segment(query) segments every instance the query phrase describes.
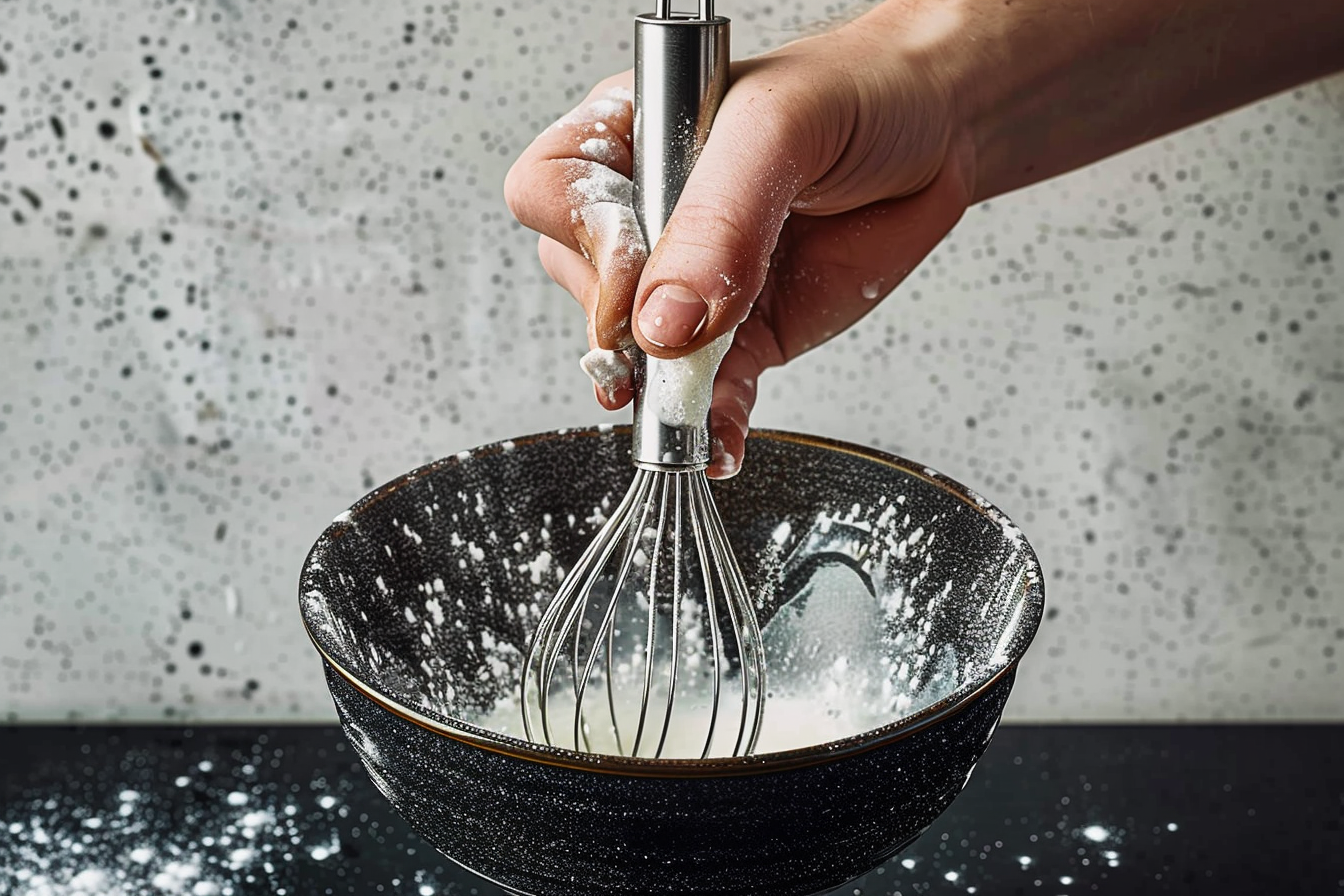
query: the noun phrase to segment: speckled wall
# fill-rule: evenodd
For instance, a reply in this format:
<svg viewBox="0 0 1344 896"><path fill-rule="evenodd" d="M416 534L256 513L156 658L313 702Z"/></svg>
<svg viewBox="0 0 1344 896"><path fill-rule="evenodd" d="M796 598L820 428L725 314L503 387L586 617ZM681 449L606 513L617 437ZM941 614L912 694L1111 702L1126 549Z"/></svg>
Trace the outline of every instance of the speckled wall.
<svg viewBox="0 0 1344 896"><path fill-rule="evenodd" d="M603 419L575 362L584 349L582 317L535 263L533 237L512 223L499 195L504 171L529 138L629 57L632 5L534 3L19 1L0 4L0 719L330 718L331 705L295 610L296 573L308 547L332 516L373 486L421 462L493 439ZM1309 87L1069 177L974 209L952 237L863 327L764 382L756 422L878 445L928 463L980 490L1017 518L1043 557L1052 607L1008 712L1015 719L1344 718L1344 285L1344 90L1339 82ZM784 40L836 8L822 3L726 3L740 55Z"/></svg>

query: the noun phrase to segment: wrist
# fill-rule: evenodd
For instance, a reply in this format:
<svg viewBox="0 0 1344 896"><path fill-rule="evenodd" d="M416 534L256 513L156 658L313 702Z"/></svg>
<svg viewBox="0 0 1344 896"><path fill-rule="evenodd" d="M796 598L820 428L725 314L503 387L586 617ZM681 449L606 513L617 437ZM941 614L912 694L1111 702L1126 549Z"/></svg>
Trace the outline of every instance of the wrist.
<svg viewBox="0 0 1344 896"><path fill-rule="evenodd" d="M914 66L926 71L945 97L952 153L969 167L966 176L972 202L979 202L1067 170L1080 150L1096 142L1096 121L1088 116L1106 108L1098 103L1087 109L1074 107L1089 93L1083 58L1103 52L1086 18L1092 13L1023 0L987 3L976 0L886 0L858 21L895 39L891 55L899 66ZM1136 39L1133 30L1141 16L1112 12L1106 25L1117 40ZM1132 0L1141 8L1163 0Z"/></svg>
<svg viewBox="0 0 1344 896"><path fill-rule="evenodd" d="M974 160L974 200L979 201L1077 168L1235 107L1344 67L1344 5L1337 0L1139 0L1082 4L1042 0L887 0L859 20L890 36L898 66L911 60L935 73L947 92L952 132L965 141Z"/></svg>
<svg viewBox="0 0 1344 896"><path fill-rule="evenodd" d="M979 31L986 25L975 4L959 0L886 0L850 24L878 59L876 67L885 83L882 102L892 116L901 119L897 129L908 134L909 128L933 127L943 144L943 165L955 165L968 193L968 204L983 197L979 195L981 144L979 136L993 92L987 86L991 48L982 44Z"/></svg>

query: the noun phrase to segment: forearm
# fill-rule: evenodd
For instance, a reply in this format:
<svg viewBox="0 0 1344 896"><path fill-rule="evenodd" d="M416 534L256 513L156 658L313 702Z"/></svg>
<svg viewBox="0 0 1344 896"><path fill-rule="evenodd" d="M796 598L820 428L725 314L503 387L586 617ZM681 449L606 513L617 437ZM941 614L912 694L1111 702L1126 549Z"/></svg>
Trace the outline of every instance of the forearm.
<svg viewBox="0 0 1344 896"><path fill-rule="evenodd" d="M1344 68L1344 0L889 0L855 24L871 24L917 52L945 78L974 157L974 198L981 200L1057 175L1246 103Z"/></svg>

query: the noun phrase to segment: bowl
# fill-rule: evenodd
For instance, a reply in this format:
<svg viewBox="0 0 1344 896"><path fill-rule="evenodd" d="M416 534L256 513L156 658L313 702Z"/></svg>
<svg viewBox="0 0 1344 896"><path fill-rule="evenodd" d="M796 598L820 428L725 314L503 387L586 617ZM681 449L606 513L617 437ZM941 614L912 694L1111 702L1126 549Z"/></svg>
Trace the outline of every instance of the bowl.
<svg viewBox="0 0 1344 896"><path fill-rule="evenodd" d="M482 447L418 468L377 489L336 518L315 544L301 572L300 604L303 621L321 657L341 724L372 780L413 828L451 860L513 893L537 896L696 894L787 896L825 892L879 865L920 835L960 792L1000 720L1019 661L1037 630L1045 600L1039 562L1018 528L982 497L928 468L875 450L787 432L756 431L748 443L748 462L739 475L712 488L747 581L754 585L766 638L795 644L778 659L767 654L774 689L787 688L792 667L824 668L844 681L848 637L874 644L899 693L841 688L838 700L862 704L846 724L817 722L796 745L735 758L653 760L591 754L526 742L486 721L515 691L531 625L630 479L628 428L598 428L545 433ZM878 611L857 629L816 586L817 578L840 570L860 581Z"/></svg>

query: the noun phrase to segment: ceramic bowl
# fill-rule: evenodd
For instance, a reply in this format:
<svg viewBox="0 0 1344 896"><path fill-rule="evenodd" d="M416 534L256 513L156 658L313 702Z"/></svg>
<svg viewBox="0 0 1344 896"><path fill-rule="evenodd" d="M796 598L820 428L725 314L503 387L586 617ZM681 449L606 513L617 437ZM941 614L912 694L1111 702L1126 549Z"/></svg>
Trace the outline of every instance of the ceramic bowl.
<svg viewBox="0 0 1344 896"><path fill-rule="evenodd" d="M803 571L840 561L861 576L881 607L879 646L909 694L873 727L860 731L817 730L812 745L738 758L640 760L540 746L480 726L483 719L514 692L531 625L630 478L628 429L599 428L546 433L478 448L416 469L374 491L337 518L315 544L302 570L299 599L304 623L321 657L341 723L374 783L422 836L452 860L513 893L541 896L688 894L787 896L825 892L882 863L923 832L962 789L1000 719L1018 664L1042 618L1044 593L1038 558L1009 519L975 493L926 467L874 450L786 432L755 432L741 474L712 488L747 581L757 589L761 625L808 630Z"/></svg>

